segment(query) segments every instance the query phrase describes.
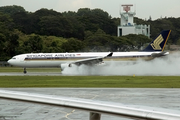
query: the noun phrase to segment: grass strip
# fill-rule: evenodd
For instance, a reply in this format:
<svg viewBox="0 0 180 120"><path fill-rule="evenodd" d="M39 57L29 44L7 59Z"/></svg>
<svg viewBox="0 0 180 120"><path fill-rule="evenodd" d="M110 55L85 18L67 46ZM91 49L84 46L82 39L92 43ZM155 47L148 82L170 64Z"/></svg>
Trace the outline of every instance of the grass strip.
<svg viewBox="0 0 180 120"><path fill-rule="evenodd" d="M85 87L92 88L90 87L97 88L97 87L104 88L102 87L111 88L180 88L180 76L132 76L0 76L0 87L2 88L15 87Z"/></svg>

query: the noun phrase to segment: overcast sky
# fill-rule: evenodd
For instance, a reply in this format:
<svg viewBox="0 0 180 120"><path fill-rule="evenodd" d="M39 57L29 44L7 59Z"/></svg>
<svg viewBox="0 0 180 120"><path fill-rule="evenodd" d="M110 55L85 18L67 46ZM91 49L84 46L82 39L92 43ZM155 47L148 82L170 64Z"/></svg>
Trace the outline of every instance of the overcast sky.
<svg viewBox="0 0 180 120"><path fill-rule="evenodd" d="M0 0L0 6L14 5L18 5L24 7L26 11L34 12L42 8L52 9L59 12L70 11L76 11L76 13L79 8L91 8L89 9L99 8L107 12L113 17L120 17L119 13L120 5L125 4L132 4L135 6L133 10L133 12L135 8L136 12L136 17L144 19L148 19L150 15L151 16L153 20L157 19L161 17L180 17L180 0Z"/></svg>

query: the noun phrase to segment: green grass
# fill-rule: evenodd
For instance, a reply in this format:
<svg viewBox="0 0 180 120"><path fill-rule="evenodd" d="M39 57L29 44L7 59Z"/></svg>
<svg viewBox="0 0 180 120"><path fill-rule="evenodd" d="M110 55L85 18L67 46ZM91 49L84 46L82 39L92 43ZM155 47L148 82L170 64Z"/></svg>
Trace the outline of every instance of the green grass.
<svg viewBox="0 0 180 120"><path fill-rule="evenodd" d="M0 87L89 87L96 87L119 88L180 88L180 76L134 76L136 77L130 76L0 76Z"/></svg>
<svg viewBox="0 0 180 120"><path fill-rule="evenodd" d="M0 76L0 87L98 87L117 88L180 88L180 76ZM30 72L61 72L59 68L28 68L27 71ZM22 74L23 68L15 67L0 67L0 72L21 72Z"/></svg>

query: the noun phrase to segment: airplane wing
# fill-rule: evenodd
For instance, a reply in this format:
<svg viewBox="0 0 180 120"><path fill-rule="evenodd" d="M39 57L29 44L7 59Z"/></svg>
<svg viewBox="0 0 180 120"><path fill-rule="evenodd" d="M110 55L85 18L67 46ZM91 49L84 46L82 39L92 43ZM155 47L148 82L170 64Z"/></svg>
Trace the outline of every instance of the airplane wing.
<svg viewBox="0 0 180 120"><path fill-rule="evenodd" d="M14 100L25 101L35 103L51 105L56 106L60 106L65 107L78 109L88 111L90 112L89 120L101 120L101 117L100 117L102 113L106 114L115 115L117 116L137 119L154 120L180 120L180 115L178 114L173 113L169 112L165 112L161 110L156 110L153 108L154 109L143 108L139 106L136 107L127 105L110 102L101 101L84 99L78 98L66 97L51 95L47 95L31 93L21 92L14 91L0 90L0 98L10 99Z"/></svg>
<svg viewBox="0 0 180 120"><path fill-rule="evenodd" d="M79 60L69 63L69 65L70 67L72 63L73 64L80 66L79 65L83 64L90 65L97 64L103 61L103 59L107 57L111 57L113 54L113 52L110 52L109 54L105 56L101 56L92 58L90 58Z"/></svg>

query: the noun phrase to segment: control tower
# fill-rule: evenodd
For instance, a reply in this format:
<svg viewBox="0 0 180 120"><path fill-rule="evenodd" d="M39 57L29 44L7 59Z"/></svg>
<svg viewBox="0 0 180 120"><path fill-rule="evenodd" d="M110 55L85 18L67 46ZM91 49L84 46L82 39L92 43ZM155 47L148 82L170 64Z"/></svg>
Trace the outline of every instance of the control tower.
<svg viewBox="0 0 180 120"><path fill-rule="evenodd" d="M117 30L118 28L117 33L118 37L121 36L122 36L130 34L142 34L146 36L150 37L150 25L136 25L134 22L134 17L136 13L131 11L131 8L134 6L131 4L127 4L125 5L121 5L121 10L122 10L124 11L120 13L121 17L121 19L120 23L122 23L118 26Z"/></svg>

